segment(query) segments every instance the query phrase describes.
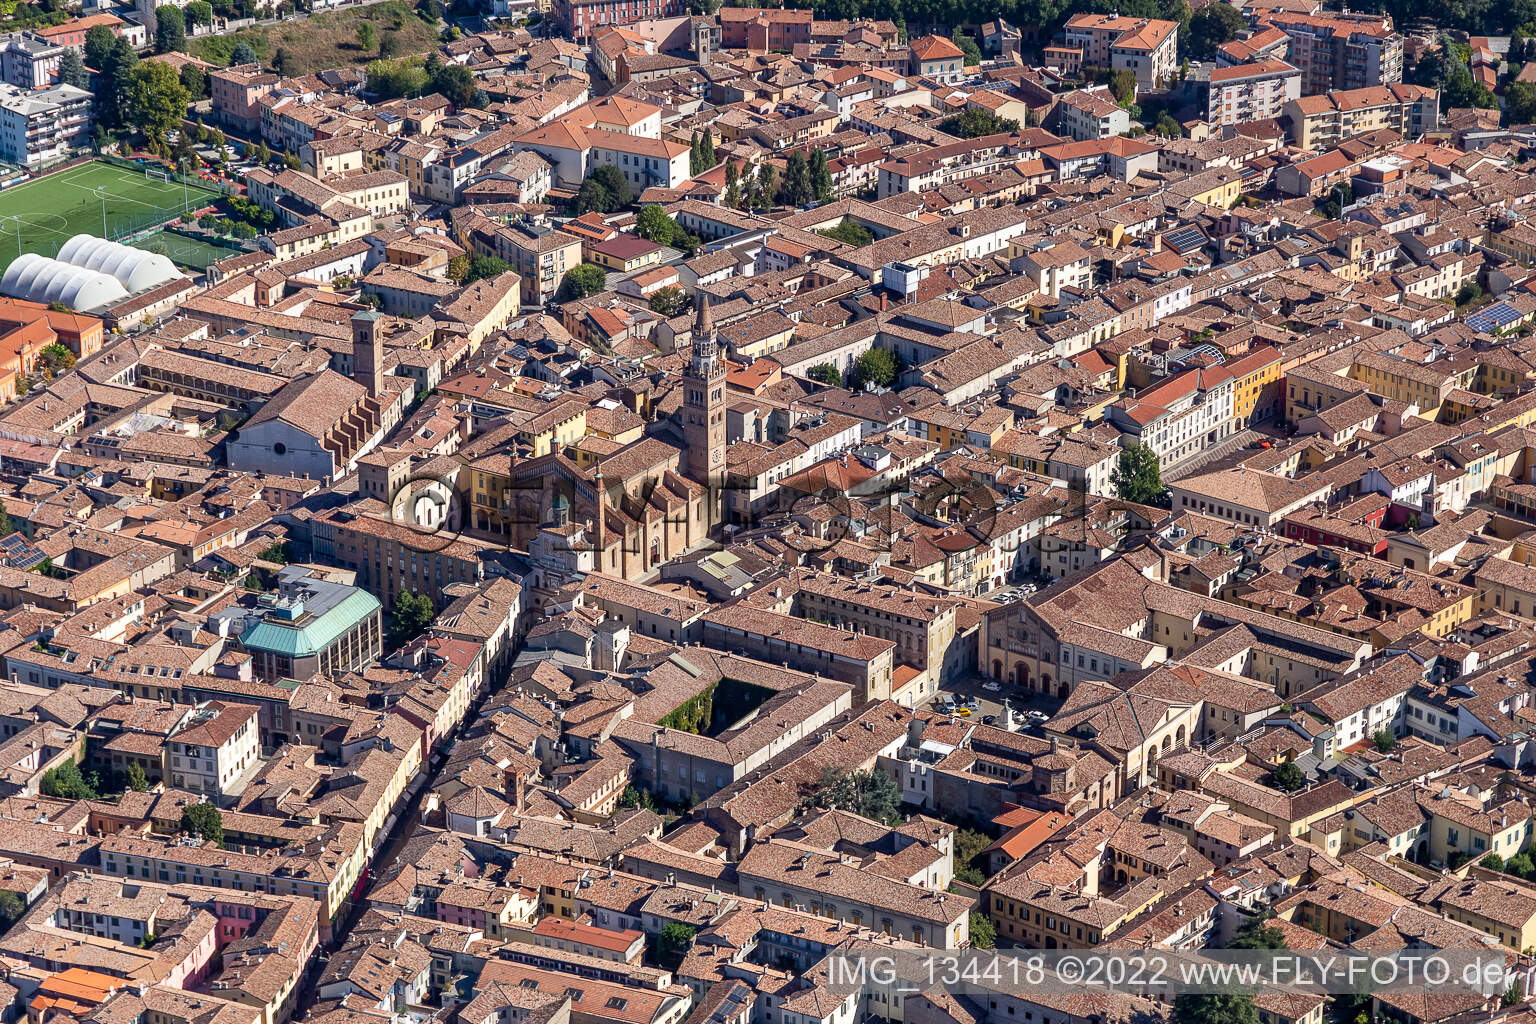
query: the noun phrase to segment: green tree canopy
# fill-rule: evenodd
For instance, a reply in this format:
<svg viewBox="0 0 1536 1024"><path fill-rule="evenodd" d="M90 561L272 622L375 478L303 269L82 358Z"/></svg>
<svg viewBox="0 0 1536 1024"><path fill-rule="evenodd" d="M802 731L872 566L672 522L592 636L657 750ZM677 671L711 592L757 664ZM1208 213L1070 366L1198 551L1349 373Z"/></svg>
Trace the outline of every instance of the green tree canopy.
<svg viewBox="0 0 1536 1024"><path fill-rule="evenodd" d="M130 98L132 123L152 139L161 139L167 131L178 126L186 115L189 99L186 89L182 85L178 72L168 64L160 62L146 62L135 67L130 74L128 94Z"/></svg>
<svg viewBox="0 0 1536 1024"><path fill-rule="evenodd" d="M1119 68L1110 72L1107 83L1111 93L1118 104L1125 105L1133 103L1137 92L1137 81L1134 73L1127 69Z"/></svg>
<svg viewBox="0 0 1536 1024"><path fill-rule="evenodd" d="M208 93L208 78L202 68L194 64L189 63L182 66L178 74L179 80L193 102L206 97Z"/></svg>
<svg viewBox="0 0 1536 1024"><path fill-rule="evenodd" d="M584 179L577 196L577 207L579 212L595 211L601 213L617 212L630 204L631 200L630 186L622 171L613 165L605 164L593 168Z"/></svg>
<svg viewBox="0 0 1536 1024"><path fill-rule="evenodd" d="M371 22L364 20L358 22L355 29L359 48L364 51L372 51L376 41L376 30Z"/></svg>
<svg viewBox="0 0 1536 1024"><path fill-rule="evenodd" d="M469 261L468 268L461 282L467 284L477 281L496 277L511 270L511 265L498 257L480 254L472 256Z"/></svg>
<svg viewBox="0 0 1536 1024"><path fill-rule="evenodd" d="M969 108L960 114L949 117L940 122L940 130L955 137L968 139L1013 132L1019 130L1019 124L1015 119L1002 118L983 108Z"/></svg>
<svg viewBox="0 0 1536 1024"><path fill-rule="evenodd" d="M42 795L68 799L97 799L99 795L96 786L95 774L85 775L75 761L66 761L60 766L45 773L39 781L39 791Z"/></svg>
<svg viewBox="0 0 1536 1024"><path fill-rule="evenodd" d="M974 38L963 30L960 26L956 25L953 30L951 36L952 41L961 49L964 55L963 62L965 67L978 66L982 59L981 51Z"/></svg>
<svg viewBox="0 0 1536 1024"><path fill-rule="evenodd" d="M576 300L602 292L606 286L606 273L602 267L584 262L567 272L557 293L557 300L563 302Z"/></svg>
<svg viewBox="0 0 1536 1024"><path fill-rule="evenodd" d="M1506 122L1511 125L1524 125L1536 123L1536 83L1515 81L1511 83L1504 92Z"/></svg>
<svg viewBox="0 0 1536 1024"><path fill-rule="evenodd" d="M657 957L661 963L674 969L681 963L688 950L692 947L697 930L692 926L680 922L672 921L663 926L658 936L657 947Z"/></svg>
<svg viewBox="0 0 1536 1024"><path fill-rule="evenodd" d="M1251 997L1237 994L1182 994L1175 999L1172 1017L1174 1024L1260 1024L1257 1009Z"/></svg>
<svg viewBox="0 0 1536 1024"><path fill-rule="evenodd" d="M852 379L855 389L861 389L867 384L872 384L877 387L888 387L893 384L900 369L899 364L894 354L888 350L879 348L871 348L856 360L852 373Z"/></svg>
<svg viewBox="0 0 1536 1024"><path fill-rule="evenodd" d="M668 318L678 316L688 307L688 297L681 287L674 285L669 285L655 291L648 299L648 308L659 315Z"/></svg>
<svg viewBox="0 0 1536 1024"><path fill-rule="evenodd" d="M1245 921L1237 930L1227 948L1234 949L1259 949L1276 950L1288 948L1284 932L1269 923L1268 916L1256 916Z"/></svg>
<svg viewBox="0 0 1536 1024"><path fill-rule="evenodd" d="M887 824L899 821L900 790L889 776L878 770L849 772L828 768L823 770L819 786L809 800L811 807L846 810Z"/></svg>
<svg viewBox="0 0 1536 1024"><path fill-rule="evenodd" d="M231 52L231 66L238 66L257 62L257 55L254 50L248 43L242 41L237 43Z"/></svg>
<svg viewBox="0 0 1536 1024"><path fill-rule="evenodd" d="M1159 458L1151 448L1140 444L1133 444L1120 453L1118 467L1113 476L1117 496L1124 500L1159 507L1167 507L1168 497L1161 479Z"/></svg>
<svg viewBox="0 0 1536 1024"><path fill-rule="evenodd" d="M971 910L969 916L969 934L972 947L979 949L994 949L996 944L996 933L995 928L987 915L979 910Z"/></svg>
<svg viewBox="0 0 1536 1024"><path fill-rule="evenodd" d="M184 808L180 820L180 828L184 833L195 835L222 848L223 842L222 814L216 805L208 802L202 802Z"/></svg>
<svg viewBox="0 0 1536 1024"><path fill-rule="evenodd" d="M675 231L675 225L658 204L650 203L642 207L637 218L636 232L639 236L655 243L665 245L670 244Z"/></svg>
<svg viewBox="0 0 1536 1024"><path fill-rule="evenodd" d="M1384 728L1373 733L1372 741L1377 751L1384 754L1392 751L1397 743L1397 739L1391 730Z"/></svg>
<svg viewBox="0 0 1536 1024"><path fill-rule="evenodd" d="M874 241L874 236L871 231L850 219L845 218L832 228L828 229L822 229L817 232L825 237L857 247L861 247L870 244Z"/></svg>
<svg viewBox="0 0 1536 1024"><path fill-rule="evenodd" d="M1275 768L1270 774L1270 780L1274 787L1284 792L1294 792L1302 788L1305 783L1305 776L1299 767L1292 761L1286 761Z"/></svg>
<svg viewBox="0 0 1536 1024"><path fill-rule="evenodd" d="M409 59L395 61L380 59L369 63L366 68L367 86L369 93L382 100L420 96L425 91L428 80L426 72L418 61Z"/></svg>
<svg viewBox="0 0 1536 1024"><path fill-rule="evenodd" d="M173 6L163 6L157 8L155 12L156 25L155 42L157 52L164 53L184 51L186 47L186 26L182 10Z"/></svg>
<svg viewBox="0 0 1536 1024"><path fill-rule="evenodd" d="M841 373L831 363L822 363L811 367L807 372L807 377L832 387L841 387L843 382Z"/></svg>
<svg viewBox="0 0 1536 1024"><path fill-rule="evenodd" d="M89 88L89 75L79 54L73 47L65 50L60 58L59 75L61 82L79 88Z"/></svg>
<svg viewBox="0 0 1536 1024"><path fill-rule="evenodd" d="M145 792L150 788L146 773L140 764L134 762L129 765L126 774L127 787L134 792Z"/></svg>
<svg viewBox="0 0 1536 1024"><path fill-rule="evenodd" d="M96 25L87 31L84 46L84 62L90 67L98 71L104 70L108 58L114 47L116 38L110 28L104 25Z"/></svg>
<svg viewBox="0 0 1536 1024"><path fill-rule="evenodd" d="M432 599L428 596L409 591L401 591L391 609L391 644L396 647L404 645L423 633L433 622L435 615Z"/></svg>
<svg viewBox="0 0 1536 1024"><path fill-rule="evenodd" d="M1220 45L1235 39L1247 26L1242 14L1231 4L1223 2L1208 4L1190 18L1189 51L1194 57L1203 60L1213 59Z"/></svg>

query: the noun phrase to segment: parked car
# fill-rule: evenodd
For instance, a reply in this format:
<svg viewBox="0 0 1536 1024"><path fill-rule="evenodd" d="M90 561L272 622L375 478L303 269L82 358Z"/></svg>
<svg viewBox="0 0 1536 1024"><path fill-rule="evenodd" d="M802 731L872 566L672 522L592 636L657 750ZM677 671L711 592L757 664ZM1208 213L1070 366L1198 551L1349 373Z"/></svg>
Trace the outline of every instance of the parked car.
<svg viewBox="0 0 1536 1024"><path fill-rule="evenodd" d="M953 714L959 717L969 717L973 714L973 710L968 707L962 707L953 712Z"/></svg>
<svg viewBox="0 0 1536 1024"><path fill-rule="evenodd" d="M982 684L982 689L989 692L1000 692L1002 688L1001 684L995 681L988 681Z"/></svg>
<svg viewBox="0 0 1536 1024"><path fill-rule="evenodd" d="M1044 722L1049 720L1050 716L1045 712L1037 710L1030 710L1026 716L1027 720L1033 722Z"/></svg>
<svg viewBox="0 0 1536 1024"><path fill-rule="evenodd" d="M994 724L997 716L988 714L982 717L982 723L988 725Z"/></svg>

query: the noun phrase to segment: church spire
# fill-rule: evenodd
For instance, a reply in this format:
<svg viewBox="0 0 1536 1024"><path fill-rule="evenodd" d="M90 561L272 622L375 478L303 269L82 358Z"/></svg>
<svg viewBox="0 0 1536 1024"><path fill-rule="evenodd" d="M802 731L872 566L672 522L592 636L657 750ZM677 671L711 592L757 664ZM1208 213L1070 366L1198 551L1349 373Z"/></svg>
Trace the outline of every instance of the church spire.
<svg viewBox="0 0 1536 1024"><path fill-rule="evenodd" d="M693 376L708 379L715 375L717 368L718 344L708 294L701 292L698 299L691 341L692 348L691 371Z"/></svg>

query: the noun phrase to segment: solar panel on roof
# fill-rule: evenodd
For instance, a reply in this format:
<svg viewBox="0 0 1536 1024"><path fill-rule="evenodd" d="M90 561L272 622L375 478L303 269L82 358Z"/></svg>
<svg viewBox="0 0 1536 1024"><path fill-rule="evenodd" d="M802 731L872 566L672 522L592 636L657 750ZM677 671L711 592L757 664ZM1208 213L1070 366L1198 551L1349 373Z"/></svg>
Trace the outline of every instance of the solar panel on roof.
<svg viewBox="0 0 1536 1024"><path fill-rule="evenodd" d="M1521 313L1507 302L1499 302L1482 309L1468 317L1466 322L1468 326L1479 332L1490 333L1521 319Z"/></svg>
<svg viewBox="0 0 1536 1024"><path fill-rule="evenodd" d="M1206 242L1206 238L1198 229L1191 227L1184 227L1164 236L1164 242L1176 252L1181 254L1202 247Z"/></svg>

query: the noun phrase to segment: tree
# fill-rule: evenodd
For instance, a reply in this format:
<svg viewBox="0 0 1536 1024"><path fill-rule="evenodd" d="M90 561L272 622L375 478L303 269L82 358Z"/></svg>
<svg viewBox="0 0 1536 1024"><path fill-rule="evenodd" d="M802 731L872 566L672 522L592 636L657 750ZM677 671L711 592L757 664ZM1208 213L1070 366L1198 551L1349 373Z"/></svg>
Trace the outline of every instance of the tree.
<svg viewBox="0 0 1536 1024"><path fill-rule="evenodd" d="M1442 87L1441 105L1443 109L1460 108L1497 108L1497 100L1489 89L1474 78L1469 67L1463 63L1457 63L1449 72Z"/></svg>
<svg viewBox="0 0 1536 1024"><path fill-rule="evenodd" d="M772 207L776 190L776 171L771 163L765 161L759 166L756 178L756 182L752 189L749 205L755 209L766 210Z"/></svg>
<svg viewBox="0 0 1536 1024"><path fill-rule="evenodd" d="M208 92L208 81L207 76L201 68L194 64L189 63L182 66L179 72L179 80L193 102L205 97Z"/></svg>
<svg viewBox="0 0 1536 1024"><path fill-rule="evenodd" d="M149 788L149 783L145 772L141 765L135 762L129 765L126 773L127 785L129 789L135 792L147 792Z"/></svg>
<svg viewBox="0 0 1536 1024"><path fill-rule="evenodd" d="M1515 81L1505 91L1505 110L1507 123L1511 125L1522 125L1536 123L1536 83Z"/></svg>
<svg viewBox="0 0 1536 1024"><path fill-rule="evenodd" d="M471 257L467 254L453 257L448 264L446 273L449 279L456 283L463 284L468 275L470 270Z"/></svg>
<svg viewBox="0 0 1536 1024"><path fill-rule="evenodd" d="M83 774L78 764L73 761L66 761L60 766L45 773L39 781L39 791L42 795L68 799L96 799L98 795L95 785L94 772L89 778Z"/></svg>
<svg viewBox="0 0 1536 1024"><path fill-rule="evenodd" d="M609 163L594 168L587 174L578 193L577 204L579 212L613 213L631 204L630 186L622 171Z"/></svg>
<svg viewBox="0 0 1536 1024"><path fill-rule="evenodd" d="M79 53L72 48L65 50L60 59L59 74L61 83L84 89L89 87L89 75Z"/></svg>
<svg viewBox="0 0 1536 1024"><path fill-rule="evenodd" d="M696 128L691 134L690 145L690 176L696 176L704 171L702 164L701 141L699 133Z"/></svg>
<svg viewBox="0 0 1536 1024"><path fill-rule="evenodd" d="M356 34L360 50L369 51L373 49L376 39L375 29L371 22L365 21L358 21L356 28Z"/></svg>
<svg viewBox="0 0 1536 1024"><path fill-rule="evenodd" d="M650 203L642 207L637 218L636 232L639 236L655 243L665 245L670 244L675 232L675 225L658 204Z"/></svg>
<svg viewBox="0 0 1536 1024"><path fill-rule="evenodd" d="M1190 20L1189 51L1195 57L1202 60L1214 59L1218 48L1223 44L1233 40L1247 27L1242 14L1232 4L1222 2L1209 4L1194 14Z"/></svg>
<svg viewBox="0 0 1536 1024"><path fill-rule="evenodd" d="M1504 869L1505 873L1527 880L1536 877L1536 865L1529 852L1521 852L1510 858L1505 864Z"/></svg>
<svg viewBox="0 0 1536 1024"><path fill-rule="evenodd" d="M820 235L856 247L860 247L871 244L874 240L873 232L849 219L845 218L832 228L817 230Z"/></svg>
<svg viewBox="0 0 1536 1024"><path fill-rule="evenodd" d="M1258 1024L1259 1019L1256 1007L1251 997L1246 995L1224 994L1182 994L1175 999L1172 1017L1174 1024Z"/></svg>
<svg viewBox="0 0 1536 1024"><path fill-rule="evenodd" d="M423 633L433 622L435 615L432 598L410 591L401 591L391 609L391 644L396 647L402 646Z"/></svg>
<svg viewBox="0 0 1536 1024"><path fill-rule="evenodd" d="M811 154L809 162L809 175L812 198L821 204L829 201L833 198L833 182L825 151L816 148Z"/></svg>
<svg viewBox="0 0 1536 1024"><path fill-rule="evenodd" d="M257 62L257 56L254 50L248 43L241 41L235 45L231 53L230 61L232 66L240 66Z"/></svg>
<svg viewBox="0 0 1536 1024"><path fill-rule="evenodd" d="M186 32L184 16L179 8L172 6L157 7L155 14L156 22L155 43L157 52L164 53L184 51L186 47Z"/></svg>
<svg viewBox="0 0 1536 1024"><path fill-rule="evenodd" d="M888 350L879 348L871 348L856 360L852 372L852 384L856 390L862 390L868 383L877 387L888 387L893 384L900 369L899 364L894 354Z"/></svg>
<svg viewBox="0 0 1536 1024"><path fill-rule="evenodd" d="M0 919L6 926L14 923L26 911L26 905L22 899L16 892L9 890L0 890Z"/></svg>
<svg viewBox="0 0 1536 1024"><path fill-rule="evenodd" d="M1372 737L1372 741L1377 751L1384 754L1389 753L1394 749L1397 743L1397 738L1390 730L1385 728L1375 732Z"/></svg>
<svg viewBox="0 0 1536 1024"><path fill-rule="evenodd" d="M1280 950L1288 948L1284 932L1268 923L1268 916L1259 916L1248 919L1237 930L1232 941L1227 944L1228 949Z"/></svg>
<svg viewBox="0 0 1536 1024"><path fill-rule="evenodd" d="M1134 102L1137 90L1137 83L1134 73L1128 69L1120 68L1112 71L1109 76L1107 84L1116 102L1123 106Z"/></svg>
<svg viewBox="0 0 1536 1024"><path fill-rule="evenodd" d="M661 963L674 969L681 964L682 960L693 944L696 933L695 927L680 922L672 921L663 926L658 936L657 957Z"/></svg>
<svg viewBox="0 0 1536 1024"><path fill-rule="evenodd" d="M960 114L952 116L940 122L940 130L947 134L966 139L1014 132L1019 129L1019 124L1015 119L1002 118L983 108L969 108Z"/></svg>
<svg viewBox="0 0 1536 1024"><path fill-rule="evenodd" d="M198 25L211 26L213 22L213 12L212 5L204 0L191 0L183 9L185 21L189 29L193 26Z"/></svg>
<svg viewBox="0 0 1536 1024"><path fill-rule="evenodd" d="M812 195L808 163L803 153L797 150L787 157L785 171L779 183L778 192L778 200L783 205L797 208L808 204Z"/></svg>
<svg viewBox="0 0 1536 1024"><path fill-rule="evenodd" d="M979 949L993 949L996 944L996 931L989 918L979 910L971 910L969 916L969 935L972 946Z"/></svg>
<svg viewBox="0 0 1536 1024"><path fill-rule="evenodd" d="M649 309L661 316L668 318L674 317L682 313L688 305L688 298L685 292L679 287L675 285L670 285L659 289L650 296L648 303Z"/></svg>
<svg viewBox="0 0 1536 1024"><path fill-rule="evenodd" d="M66 372L75 366L76 358L74 354L64 343L54 342L41 349L39 355L52 372Z"/></svg>
<svg viewBox="0 0 1536 1024"><path fill-rule="evenodd" d="M822 773L819 786L809 799L810 807L845 810L888 824L899 820L900 792L895 783L889 776L879 770L851 772L827 768Z"/></svg>
<svg viewBox="0 0 1536 1024"><path fill-rule="evenodd" d="M1117 495L1121 499L1139 504L1166 507L1168 500L1166 491L1161 480L1159 458L1149 446L1133 444L1120 453L1118 466L1113 477Z"/></svg>
<svg viewBox="0 0 1536 1024"><path fill-rule="evenodd" d="M442 95L457 108L473 107L478 88L474 75L466 66L455 63L446 63L439 61L434 53L426 62L425 67L429 89Z"/></svg>
<svg viewBox="0 0 1536 1024"><path fill-rule="evenodd" d="M1497 853L1490 853L1482 859L1479 865L1491 871L1500 872L1504 872L1505 862L1502 856Z"/></svg>
<svg viewBox="0 0 1536 1024"><path fill-rule="evenodd" d="M115 45L116 38L110 28L104 25L96 25L87 32L84 45L84 63L94 70L103 71Z"/></svg>
<svg viewBox="0 0 1536 1024"><path fill-rule="evenodd" d="M366 66L367 87L370 94L380 99L408 98L420 95L426 88L428 80L425 70L417 62L406 60L399 61L375 60Z"/></svg>
<svg viewBox="0 0 1536 1024"><path fill-rule="evenodd" d="M211 842L217 847L223 847L222 815L217 806L208 802L202 802L184 808L180 820L180 830L185 833L195 835L206 841Z"/></svg>
<svg viewBox="0 0 1536 1024"><path fill-rule="evenodd" d="M980 64L982 59L982 54L974 38L960 28L957 24L952 31L951 39L962 51L964 55L963 62L966 67L976 66Z"/></svg>
<svg viewBox="0 0 1536 1024"><path fill-rule="evenodd" d="M702 172L714 168L718 163L711 129L706 128L703 134L700 149Z"/></svg>
<svg viewBox="0 0 1536 1024"><path fill-rule="evenodd" d="M165 133L180 124L186 114L189 98L177 72L169 64L158 62L146 62L134 68L130 75L129 90L132 123L150 138L158 141Z"/></svg>
<svg viewBox="0 0 1536 1024"><path fill-rule="evenodd" d="M841 373L831 363L822 363L811 367L807 372L807 377L831 387L842 387L843 382Z"/></svg>
<svg viewBox="0 0 1536 1024"><path fill-rule="evenodd" d="M557 293L557 300L563 302L577 300L602 292L606 287L606 273L601 267L588 263L583 263L571 269L564 277Z"/></svg>
<svg viewBox="0 0 1536 1024"><path fill-rule="evenodd" d="M1454 297L1454 301L1457 306L1464 306L1475 302L1482 298L1483 292L1481 286L1474 281L1468 281L1462 285Z"/></svg>
<svg viewBox="0 0 1536 1024"><path fill-rule="evenodd" d="M497 257L486 255L474 255L470 260L468 269L461 283L468 284L475 281L493 278L510 270L511 266L505 261Z"/></svg>
<svg viewBox="0 0 1536 1024"><path fill-rule="evenodd" d="M1300 789L1305 783L1305 777L1300 768L1292 761L1286 761L1275 768L1270 775L1270 780L1274 787L1284 792L1294 792Z"/></svg>
<svg viewBox="0 0 1536 1024"><path fill-rule="evenodd" d="M291 77L298 72L297 62L286 48L279 46L272 58L272 68L279 75L285 77Z"/></svg>
<svg viewBox="0 0 1536 1024"><path fill-rule="evenodd" d="M139 64L139 59L127 37L119 37L114 42L112 48L101 69L100 81L95 95L98 108L98 120L108 128L118 128L131 124L132 101L129 94L132 74Z"/></svg>
<svg viewBox="0 0 1536 1024"><path fill-rule="evenodd" d="M1183 134L1183 126L1166 111L1161 111L1153 128L1153 132L1168 138L1180 138Z"/></svg>
<svg viewBox="0 0 1536 1024"><path fill-rule="evenodd" d="M723 201L726 207L733 209L739 208L741 204L741 194L739 170L736 161L729 161L726 166L725 179L726 189Z"/></svg>

